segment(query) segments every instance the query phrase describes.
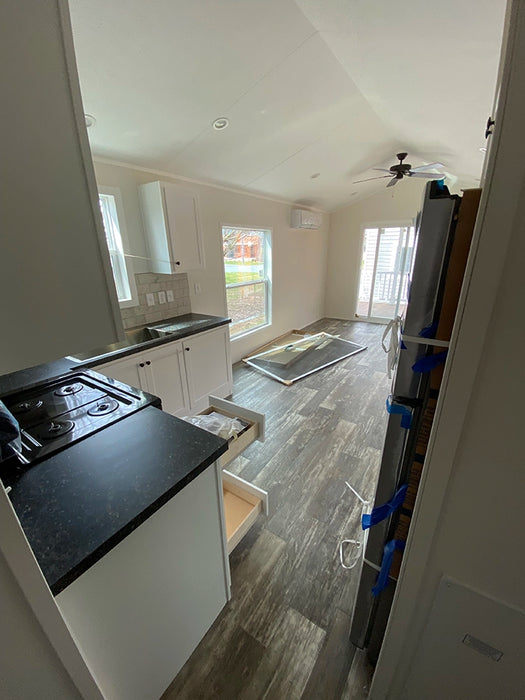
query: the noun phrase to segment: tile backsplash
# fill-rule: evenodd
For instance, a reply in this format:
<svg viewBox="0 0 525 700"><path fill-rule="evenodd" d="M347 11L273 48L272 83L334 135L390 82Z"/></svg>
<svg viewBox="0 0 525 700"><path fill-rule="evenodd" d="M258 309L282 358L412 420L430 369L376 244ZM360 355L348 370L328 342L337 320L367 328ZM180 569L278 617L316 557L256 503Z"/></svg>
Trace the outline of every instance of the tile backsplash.
<svg viewBox="0 0 525 700"><path fill-rule="evenodd" d="M139 305L121 309L120 311L125 329L161 321L165 319L191 312L189 286L187 274L182 273L173 275L152 273L139 273L135 275ZM159 292L173 291L174 300L159 304ZM147 305L146 296L149 292L154 294L155 303L152 307Z"/></svg>

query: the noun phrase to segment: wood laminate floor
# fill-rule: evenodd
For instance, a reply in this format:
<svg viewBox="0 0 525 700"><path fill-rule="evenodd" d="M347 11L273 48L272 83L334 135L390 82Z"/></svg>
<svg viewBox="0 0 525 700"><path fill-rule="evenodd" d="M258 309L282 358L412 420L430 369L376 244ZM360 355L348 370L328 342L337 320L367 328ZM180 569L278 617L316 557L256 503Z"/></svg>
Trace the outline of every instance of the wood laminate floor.
<svg viewBox="0 0 525 700"><path fill-rule="evenodd" d="M350 645L349 634L352 610L360 569L346 571L339 565L339 540L360 536L361 505L344 484L347 479L365 498L373 497L386 426L385 400L389 387L386 371L386 357L380 346L384 326L324 319L305 329L314 332L324 331L367 346L366 350L287 387L241 363L234 368L234 401L266 414L266 442L253 444L227 468L269 492L270 516L261 518L230 556L233 597L162 698L166 700L222 698L230 700L288 699L357 700L367 697L371 673L364 654Z"/></svg>

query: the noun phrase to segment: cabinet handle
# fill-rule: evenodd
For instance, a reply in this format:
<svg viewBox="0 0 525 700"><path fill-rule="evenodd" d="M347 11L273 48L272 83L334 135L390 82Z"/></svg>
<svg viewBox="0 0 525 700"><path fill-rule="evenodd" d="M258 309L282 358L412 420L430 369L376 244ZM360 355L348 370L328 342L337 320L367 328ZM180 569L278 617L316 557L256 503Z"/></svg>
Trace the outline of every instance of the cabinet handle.
<svg viewBox="0 0 525 700"><path fill-rule="evenodd" d="M177 261L176 260L175 265L180 266L181 264L181 262L179 261Z"/></svg>
<svg viewBox="0 0 525 700"><path fill-rule="evenodd" d="M146 361L146 365L149 365L147 366L151 365L151 361Z"/></svg>
<svg viewBox="0 0 525 700"><path fill-rule="evenodd" d="M185 347L185 349L184 347L185 351L189 352L190 351L190 347Z"/></svg>
<svg viewBox="0 0 525 700"><path fill-rule="evenodd" d="M145 363L141 362L140 364L139 362L139 367L144 367L145 365Z"/></svg>

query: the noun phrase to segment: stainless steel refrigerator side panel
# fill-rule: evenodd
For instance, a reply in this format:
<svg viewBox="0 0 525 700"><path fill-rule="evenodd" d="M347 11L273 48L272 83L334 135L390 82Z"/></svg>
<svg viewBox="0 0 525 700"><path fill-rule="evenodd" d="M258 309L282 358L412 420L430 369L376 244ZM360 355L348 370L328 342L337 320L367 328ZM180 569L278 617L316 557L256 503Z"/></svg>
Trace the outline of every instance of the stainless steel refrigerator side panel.
<svg viewBox="0 0 525 700"><path fill-rule="evenodd" d="M436 190L436 183L429 182L426 188L420 220L416 255L410 290L409 301L403 326L404 333L416 336L436 319L439 309L443 271L446 267L453 223L459 200L457 196L431 196ZM393 579L377 597L373 596L371 590L376 581L378 573L374 567L380 567L385 543L389 539L392 520L392 515L370 529L366 551L351 625L351 641L359 647L368 647L370 658L377 658L389 613L395 585ZM409 430L402 428L399 414L391 414L388 421L378 482L374 502L374 508L389 501L401 484L406 451L411 451L413 439ZM423 391L426 383L411 369L415 362L426 354L428 346L408 343L400 353L393 385L393 396L415 399ZM419 411L414 409L414 423L419 421Z"/></svg>
<svg viewBox="0 0 525 700"><path fill-rule="evenodd" d="M410 287L409 300L405 320L403 325L404 333L417 336L421 330L431 324L433 320L440 287L440 281L447 252L447 244L458 200L455 196L436 198L429 198L433 183L429 182L426 187L421 219L416 255Z"/></svg>

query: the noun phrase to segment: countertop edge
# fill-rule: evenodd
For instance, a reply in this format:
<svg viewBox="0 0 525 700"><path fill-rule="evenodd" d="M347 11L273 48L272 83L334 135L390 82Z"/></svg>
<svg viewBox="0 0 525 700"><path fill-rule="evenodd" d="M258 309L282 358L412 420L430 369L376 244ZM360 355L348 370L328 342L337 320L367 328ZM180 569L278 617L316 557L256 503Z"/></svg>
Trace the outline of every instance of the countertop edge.
<svg viewBox="0 0 525 700"><path fill-rule="evenodd" d="M74 359L74 356L68 356L75 365L72 369L73 370L77 367L91 368L133 355L171 342L175 342L187 337L211 330L224 325L227 325L232 321L228 318L221 318L212 321L208 324L200 324L195 328L188 328L180 331L176 331L167 335L124 348L107 353L94 356L85 360L78 361Z"/></svg>

